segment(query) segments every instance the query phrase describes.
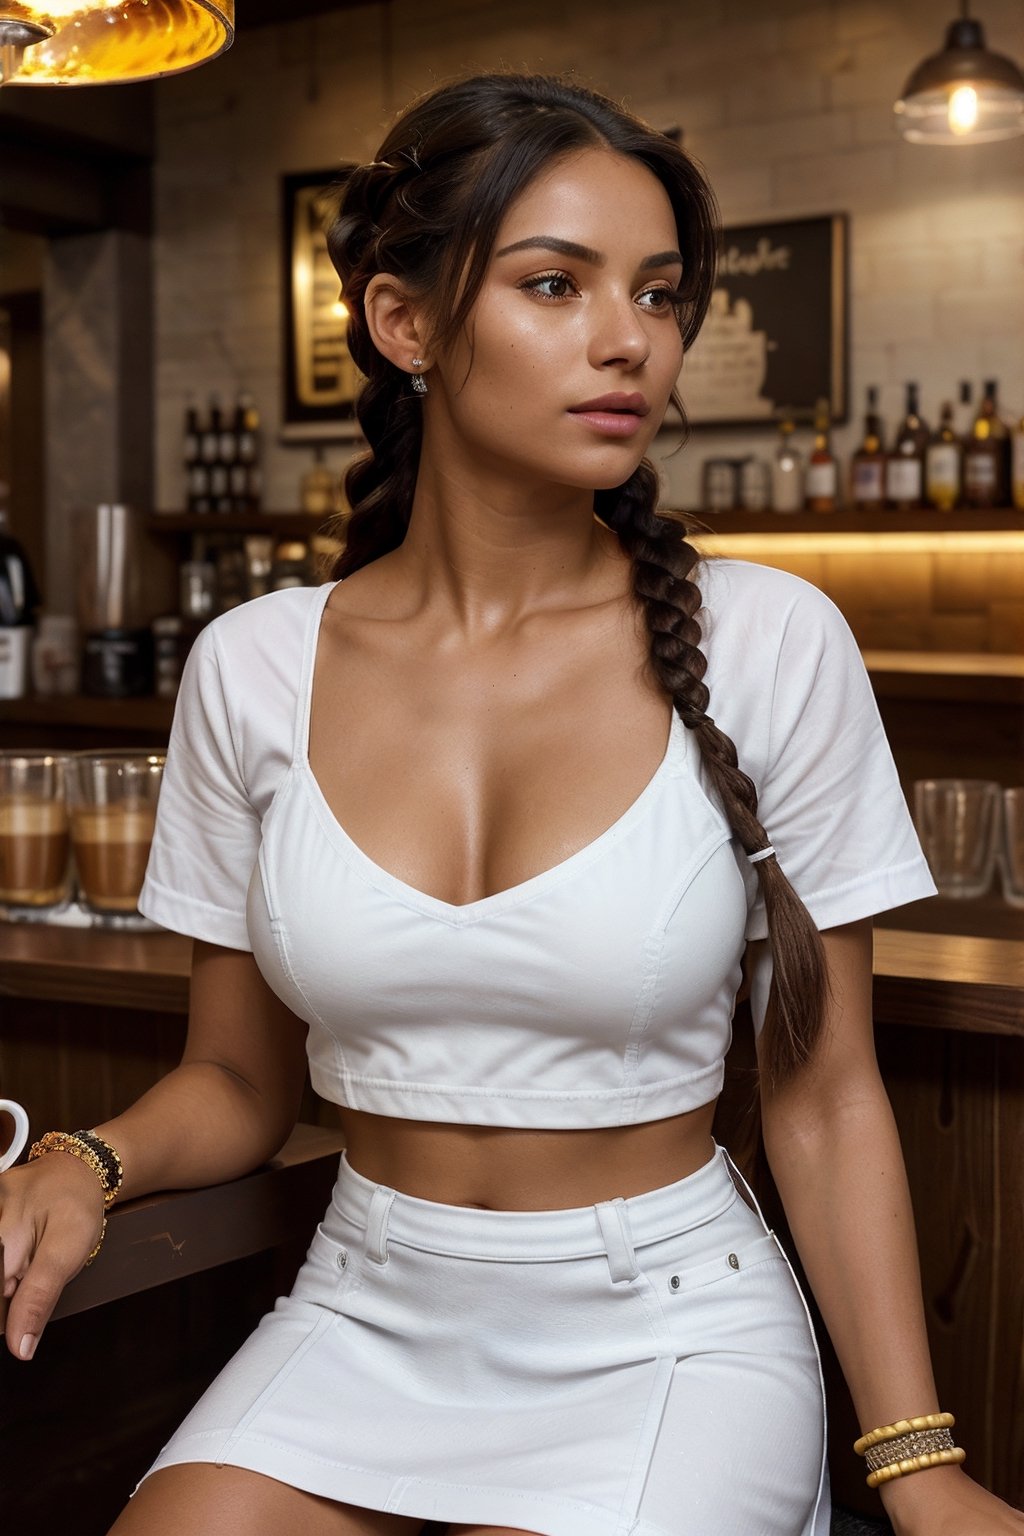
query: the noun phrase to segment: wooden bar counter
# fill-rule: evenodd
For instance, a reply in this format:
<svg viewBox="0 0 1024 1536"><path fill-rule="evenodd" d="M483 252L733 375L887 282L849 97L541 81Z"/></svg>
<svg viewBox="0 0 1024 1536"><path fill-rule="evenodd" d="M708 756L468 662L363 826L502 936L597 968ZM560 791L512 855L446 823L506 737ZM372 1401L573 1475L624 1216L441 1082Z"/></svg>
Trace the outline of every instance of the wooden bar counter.
<svg viewBox="0 0 1024 1536"><path fill-rule="evenodd" d="M170 1429L293 1277L329 1192L342 1143L333 1109L307 1089L299 1128L279 1157L246 1179L212 1190L177 1192L115 1207L102 1261L72 1281L30 1367L0 1357L0 1488L19 1490L0 1497L7 1530L64 1531L73 1509L77 1536L100 1536ZM1024 1332L1024 920L994 893L976 902L920 901L875 919L874 1008L879 1063L901 1135L914 1203L929 1333L942 1406L953 1410L973 1475L1015 1505L1024 1502L1024 1424L1015 1409L1024 1391L1019 1342ZM177 1062L185 1034L192 941L170 933L129 934L41 925L0 924L0 1092L26 1104L34 1131L94 1124L117 1112ZM800 1267L761 1147L749 1009L740 1003L714 1131L751 1178L767 1217ZM818 1329L829 1392L830 1462L835 1503L879 1518L881 1502L866 1486L851 1444L860 1431L830 1342L805 1284ZM75 1408L76 1396L95 1405L85 1417Z"/></svg>

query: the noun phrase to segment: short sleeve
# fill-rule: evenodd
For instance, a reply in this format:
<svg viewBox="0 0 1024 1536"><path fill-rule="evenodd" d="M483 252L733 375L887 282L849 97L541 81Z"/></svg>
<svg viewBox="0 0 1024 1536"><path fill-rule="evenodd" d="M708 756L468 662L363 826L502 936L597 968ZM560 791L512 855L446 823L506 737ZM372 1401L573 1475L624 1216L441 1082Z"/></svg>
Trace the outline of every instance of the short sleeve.
<svg viewBox="0 0 1024 1536"><path fill-rule="evenodd" d="M139 904L141 913L162 926L218 945L251 951L245 918L247 888L260 844L260 819L247 795L239 765L214 623L202 630L187 658L177 697L158 804L154 838Z"/></svg>
<svg viewBox="0 0 1024 1536"><path fill-rule="evenodd" d="M864 662L844 615L826 594L803 581L787 613L772 685L766 766L758 790L758 813L785 874L810 912L819 931L937 894L901 785ZM768 932L759 883L746 926L746 939L763 939Z"/></svg>

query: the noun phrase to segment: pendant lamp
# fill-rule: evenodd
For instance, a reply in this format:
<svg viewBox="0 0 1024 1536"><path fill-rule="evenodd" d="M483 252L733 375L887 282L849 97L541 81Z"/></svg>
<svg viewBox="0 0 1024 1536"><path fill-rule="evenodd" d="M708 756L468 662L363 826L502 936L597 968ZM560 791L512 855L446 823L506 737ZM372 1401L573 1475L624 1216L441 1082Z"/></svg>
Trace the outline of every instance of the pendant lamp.
<svg viewBox="0 0 1024 1536"><path fill-rule="evenodd" d="M0 84L81 85L143 80L180 72L212 59L232 45L234 33L234 0L61 0L0 0Z"/></svg>
<svg viewBox="0 0 1024 1536"><path fill-rule="evenodd" d="M1010 59L987 49L981 23L969 17L967 0L961 0L961 17L949 25L943 50L924 60L912 73L894 107L896 126L909 142L942 145L992 142L1024 134L1024 72Z"/></svg>

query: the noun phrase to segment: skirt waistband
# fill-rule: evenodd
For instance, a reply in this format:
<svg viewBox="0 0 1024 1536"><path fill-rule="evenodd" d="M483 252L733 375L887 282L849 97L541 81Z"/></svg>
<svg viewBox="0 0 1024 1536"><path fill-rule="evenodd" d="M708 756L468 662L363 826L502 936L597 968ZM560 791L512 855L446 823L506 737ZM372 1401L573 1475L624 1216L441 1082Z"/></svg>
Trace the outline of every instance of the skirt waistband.
<svg viewBox="0 0 1024 1536"><path fill-rule="evenodd" d="M699 1227L724 1212L739 1195L726 1149L715 1141L715 1153L706 1164L676 1182L630 1197L621 1197L582 1207L522 1211L485 1209L441 1203L409 1195L376 1183L353 1169L343 1151L332 1202L343 1216L371 1235L371 1247L383 1261L387 1242L451 1256L519 1260L551 1260L593 1256L607 1252L608 1216L613 1213L635 1247Z"/></svg>

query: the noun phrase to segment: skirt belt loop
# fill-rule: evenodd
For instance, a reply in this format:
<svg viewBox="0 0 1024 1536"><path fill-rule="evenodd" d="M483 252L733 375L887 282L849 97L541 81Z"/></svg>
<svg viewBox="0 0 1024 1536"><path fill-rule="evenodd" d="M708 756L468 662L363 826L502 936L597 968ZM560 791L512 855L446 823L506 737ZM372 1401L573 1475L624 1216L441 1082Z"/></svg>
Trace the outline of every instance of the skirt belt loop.
<svg viewBox="0 0 1024 1536"><path fill-rule="evenodd" d="M640 1272L633 1244L624 1197L618 1197L612 1200L598 1203L594 1206L608 1259L612 1282L616 1283L634 1280Z"/></svg>
<svg viewBox="0 0 1024 1536"><path fill-rule="evenodd" d="M366 1255L380 1266L388 1262L387 1238L389 1215L397 1192L385 1186L377 1185L372 1193L367 1217L366 1238Z"/></svg>

